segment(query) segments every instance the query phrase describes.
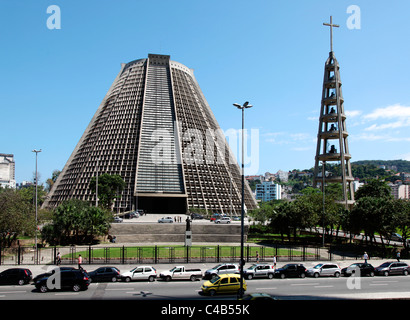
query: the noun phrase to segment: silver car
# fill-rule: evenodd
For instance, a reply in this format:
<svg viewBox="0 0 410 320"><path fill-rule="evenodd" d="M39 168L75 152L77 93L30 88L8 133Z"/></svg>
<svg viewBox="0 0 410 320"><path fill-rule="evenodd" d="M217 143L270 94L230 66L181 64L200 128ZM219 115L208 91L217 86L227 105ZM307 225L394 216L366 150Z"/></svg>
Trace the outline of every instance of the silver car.
<svg viewBox="0 0 410 320"><path fill-rule="evenodd" d="M225 223L225 224L229 224L231 221L232 220L228 217L220 217L222 218L217 218L215 221L216 224Z"/></svg>
<svg viewBox="0 0 410 320"><path fill-rule="evenodd" d="M173 223L174 221L175 220L171 217L163 217L157 221L159 222L157 223Z"/></svg>
<svg viewBox="0 0 410 320"><path fill-rule="evenodd" d="M210 279L215 277L218 275L232 273L230 274L239 273L239 265L231 263L221 263L210 269L206 270L204 275L204 279Z"/></svg>
<svg viewBox="0 0 410 320"><path fill-rule="evenodd" d="M307 273L307 276L317 277L322 276L330 276L339 277L341 273L341 269L337 264L331 263L320 263L313 267L308 269L306 275Z"/></svg>
<svg viewBox="0 0 410 320"><path fill-rule="evenodd" d="M253 265L245 270L244 271L244 277L249 280L253 278L267 278L272 279L275 275L275 270L274 265L270 264L253 264Z"/></svg>

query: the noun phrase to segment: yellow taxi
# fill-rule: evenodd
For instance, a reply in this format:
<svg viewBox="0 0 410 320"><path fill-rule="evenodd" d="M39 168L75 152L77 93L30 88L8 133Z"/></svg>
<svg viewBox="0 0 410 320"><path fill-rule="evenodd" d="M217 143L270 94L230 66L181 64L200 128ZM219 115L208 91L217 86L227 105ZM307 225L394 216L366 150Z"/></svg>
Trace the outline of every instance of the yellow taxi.
<svg viewBox="0 0 410 320"><path fill-rule="evenodd" d="M221 274L208 281L204 282L201 288L203 294L208 294L212 296L218 293L238 293L239 295L240 289L240 274ZM247 287L245 280L243 280L243 293L246 291Z"/></svg>

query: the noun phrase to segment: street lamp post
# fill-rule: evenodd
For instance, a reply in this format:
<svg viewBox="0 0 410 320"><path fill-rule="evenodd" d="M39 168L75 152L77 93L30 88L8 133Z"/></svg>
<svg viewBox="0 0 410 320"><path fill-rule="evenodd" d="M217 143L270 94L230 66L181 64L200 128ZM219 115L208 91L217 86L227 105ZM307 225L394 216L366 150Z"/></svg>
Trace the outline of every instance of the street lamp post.
<svg viewBox="0 0 410 320"><path fill-rule="evenodd" d="M35 263L36 263L38 259L37 243L37 239L38 221L38 193L37 189L38 183L38 153L42 151L41 149L39 150L34 149L34 150L31 151L36 153L35 178L35 224L36 228L35 233L35 254L36 258Z"/></svg>
<svg viewBox="0 0 410 320"><path fill-rule="evenodd" d="M251 108L252 106L253 105L249 105L249 102L245 102L242 106L240 104L234 103L233 105L242 111L242 159L241 163L242 173L242 190L241 213L241 247L240 270L240 288L239 295L242 299L243 293L243 278L244 256L244 202L244 110L247 108Z"/></svg>

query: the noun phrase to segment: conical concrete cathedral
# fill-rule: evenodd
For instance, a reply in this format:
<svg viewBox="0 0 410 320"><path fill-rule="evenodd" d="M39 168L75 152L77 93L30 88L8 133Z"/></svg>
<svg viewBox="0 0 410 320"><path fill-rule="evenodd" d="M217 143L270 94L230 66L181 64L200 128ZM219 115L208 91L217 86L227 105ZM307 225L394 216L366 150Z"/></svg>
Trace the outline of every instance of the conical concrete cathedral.
<svg viewBox="0 0 410 320"><path fill-rule="evenodd" d="M149 213L185 213L191 208L199 208L206 209L208 213L241 214L241 173L223 134L195 78L192 70L177 62L170 60L170 56L150 54L147 59L140 59L122 65L120 71L74 150L49 194L44 206L53 208L66 199L76 198L96 203L95 191L90 189L90 182L92 178L104 173L120 175L126 183L126 187L114 204L113 210L118 213L142 208ZM256 201L249 187L245 185L245 204L247 209L256 208Z"/></svg>

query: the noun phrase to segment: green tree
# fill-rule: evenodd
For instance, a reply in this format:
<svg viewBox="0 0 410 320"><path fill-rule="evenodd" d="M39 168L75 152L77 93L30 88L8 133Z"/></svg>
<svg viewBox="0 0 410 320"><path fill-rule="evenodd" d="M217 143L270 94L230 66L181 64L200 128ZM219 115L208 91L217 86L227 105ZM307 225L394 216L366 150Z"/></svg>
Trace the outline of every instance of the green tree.
<svg viewBox="0 0 410 320"><path fill-rule="evenodd" d="M47 183L46 191L48 191L49 192L56 181L61 172L60 170L54 170L52 173L52 177L48 179L47 178L46 185Z"/></svg>
<svg viewBox="0 0 410 320"><path fill-rule="evenodd" d="M379 233L383 237L388 237L396 228L395 223L396 219L393 210L392 212L393 197L391 194L391 190L385 181L377 179L372 179L358 190L355 196L356 200L355 205L351 211L349 221L351 232L355 234L359 234L364 231L366 242L369 238L371 245L375 239L375 233ZM384 247L383 238L382 240L382 244Z"/></svg>
<svg viewBox="0 0 410 320"><path fill-rule="evenodd" d="M373 179L369 181L369 182L358 189L355 195L356 200L358 200L363 197L372 197L383 198L392 199L393 197L391 193L391 188L389 187L385 181L377 179Z"/></svg>
<svg viewBox="0 0 410 320"><path fill-rule="evenodd" d="M19 190L18 191L26 202L34 206L35 202L35 185L31 185L24 187ZM38 185L37 188L37 205L40 207L42 205L47 194L42 185Z"/></svg>
<svg viewBox="0 0 410 320"><path fill-rule="evenodd" d="M391 210L394 214L392 221L394 223L392 227L400 230L403 240L403 245L408 249L408 241L407 241L410 237L410 201L402 199L397 199L392 201Z"/></svg>
<svg viewBox="0 0 410 320"><path fill-rule="evenodd" d="M32 204L26 200L22 193L17 190L11 189L4 189L0 188L0 246L4 246L8 247L16 240L18 235L24 234L33 235L35 231L35 217Z"/></svg>
<svg viewBox="0 0 410 320"><path fill-rule="evenodd" d="M122 192L125 187L125 183L121 176L117 175L111 175L104 173L98 177L98 197L102 206L108 209L112 209L114 199L118 198L120 193ZM96 177L92 177L90 184L90 188L94 194L96 191Z"/></svg>
<svg viewBox="0 0 410 320"><path fill-rule="evenodd" d="M75 243L92 242L96 236L105 235L108 231L113 218L112 214L108 211L102 208L92 207L86 202L81 200L73 199L64 202L55 209L52 222L44 227L42 231L42 235L43 239L51 244L60 244Z"/></svg>

